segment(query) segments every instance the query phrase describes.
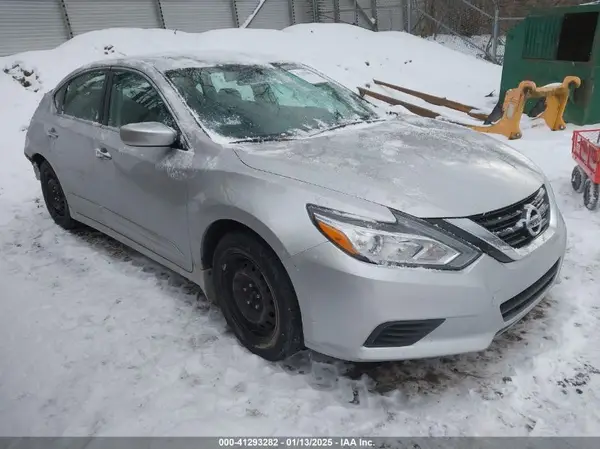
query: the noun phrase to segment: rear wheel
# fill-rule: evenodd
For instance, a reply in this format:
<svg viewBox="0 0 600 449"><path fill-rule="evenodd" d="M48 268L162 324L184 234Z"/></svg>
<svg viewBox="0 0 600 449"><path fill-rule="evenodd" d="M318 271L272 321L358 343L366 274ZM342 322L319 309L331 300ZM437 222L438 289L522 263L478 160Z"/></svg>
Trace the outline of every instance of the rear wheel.
<svg viewBox="0 0 600 449"><path fill-rule="evenodd" d="M578 193L582 193L584 189L586 180L588 179L587 175L584 171L580 166L576 165L572 171L571 180L571 184L574 191Z"/></svg>
<svg viewBox="0 0 600 449"><path fill-rule="evenodd" d="M224 236L218 244L213 259L213 280L216 297L228 324L242 344L250 351L270 361L282 360L294 354L303 347L303 341L301 317L296 295L286 270L274 252L261 240L249 232L234 232Z"/></svg>
<svg viewBox="0 0 600 449"><path fill-rule="evenodd" d="M66 197L57 176L51 166L47 161L43 161L39 166L41 186L43 195L47 209L55 223L67 230L77 227L79 223L71 218Z"/></svg>
<svg viewBox="0 0 600 449"><path fill-rule="evenodd" d="M590 210L596 210L598 206L600 195L600 185L592 182L591 179L586 179L585 185L583 193L584 205Z"/></svg>

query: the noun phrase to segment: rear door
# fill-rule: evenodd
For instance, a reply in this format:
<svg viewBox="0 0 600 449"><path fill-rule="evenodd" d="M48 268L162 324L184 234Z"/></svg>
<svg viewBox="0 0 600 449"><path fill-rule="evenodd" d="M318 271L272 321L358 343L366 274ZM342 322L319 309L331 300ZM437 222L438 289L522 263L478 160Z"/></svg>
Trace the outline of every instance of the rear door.
<svg viewBox="0 0 600 449"><path fill-rule="evenodd" d="M100 205L103 194L102 190L107 176L105 165L98 163L97 150L101 137L105 90L108 71L96 69L76 75L59 89L54 98L57 112L54 120L47 123L45 132L51 140L51 162L59 178L71 207L75 212L95 221L101 221L101 209Z"/></svg>
<svg viewBox="0 0 600 449"><path fill-rule="evenodd" d="M189 237L187 207L187 175L194 154L180 143L166 149L129 147L120 140L119 130L121 126L132 123L149 122L161 122L179 131L176 121L166 102L152 82L139 71L124 69L113 69L109 88L106 123L107 131L103 137L102 149L106 152L114 171L114 183L111 187L116 194L105 197L103 205L111 228L167 260L188 271L192 271L192 261Z"/></svg>

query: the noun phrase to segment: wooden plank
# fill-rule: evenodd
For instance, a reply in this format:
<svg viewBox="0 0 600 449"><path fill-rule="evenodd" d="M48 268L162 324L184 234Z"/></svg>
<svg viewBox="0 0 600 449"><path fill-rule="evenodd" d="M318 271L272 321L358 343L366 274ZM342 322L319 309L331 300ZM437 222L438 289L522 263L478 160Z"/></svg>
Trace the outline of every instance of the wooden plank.
<svg viewBox="0 0 600 449"><path fill-rule="evenodd" d="M406 88L379 80L374 80L374 83L386 87L420 98L428 103L456 110L464 113L476 119L486 121L488 116L489 115L482 113L472 112L478 108L472 106L466 105L455 101L414 90Z"/></svg>
<svg viewBox="0 0 600 449"><path fill-rule="evenodd" d="M445 118L441 114L425 108L382 94L360 87L358 87L359 94L362 96L369 96L392 105L399 105L404 107L411 112L417 115L424 117L436 119L436 118L443 117L448 122L463 126L470 127L471 125L458 122Z"/></svg>
<svg viewBox="0 0 600 449"><path fill-rule="evenodd" d="M425 108L402 101L392 97L388 96L360 87L358 87L359 94L363 96L367 95L377 99L385 102L391 105L400 105L404 107L409 110L409 111L421 116L431 118L438 118L441 114L435 112Z"/></svg>

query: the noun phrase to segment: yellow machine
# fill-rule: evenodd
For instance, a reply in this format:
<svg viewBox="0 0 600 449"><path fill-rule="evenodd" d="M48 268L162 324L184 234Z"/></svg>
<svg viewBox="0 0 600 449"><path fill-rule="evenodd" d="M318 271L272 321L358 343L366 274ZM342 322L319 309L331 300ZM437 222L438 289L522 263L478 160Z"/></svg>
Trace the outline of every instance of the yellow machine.
<svg viewBox="0 0 600 449"><path fill-rule="evenodd" d="M543 118L547 126L553 131L565 129L566 125L563 116L570 93L571 86L578 88L581 84L581 79L575 76L568 76L560 83L539 87L532 81L522 81L518 87L507 91L503 104L503 115L498 121L490 125L472 125L454 122L481 132L498 134L503 135L510 139L519 139L522 135L520 127L520 123L525 105L528 100L534 98L545 98L545 109L538 117ZM483 113L477 112L477 108L444 98L438 97L381 81L374 80L375 84L390 88L419 98L431 104L445 107L462 112L474 118L486 120L487 116ZM360 96L369 96L394 105L402 105L412 112L419 115L432 118L442 117L440 113L418 106L363 88L358 88Z"/></svg>

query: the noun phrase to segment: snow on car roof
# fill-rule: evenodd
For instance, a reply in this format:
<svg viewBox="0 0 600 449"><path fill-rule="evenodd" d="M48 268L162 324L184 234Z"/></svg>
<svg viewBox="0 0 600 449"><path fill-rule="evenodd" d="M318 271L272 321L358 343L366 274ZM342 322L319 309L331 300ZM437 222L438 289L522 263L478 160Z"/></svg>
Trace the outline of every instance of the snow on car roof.
<svg viewBox="0 0 600 449"><path fill-rule="evenodd" d="M140 56L133 56L101 61L94 64L103 66L112 65L141 66L148 65L154 67L162 72L175 69L194 67L206 67L223 64L231 64L266 65L280 59L263 55L250 54L241 52L223 51L213 52L177 53L171 53Z"/></svg>

